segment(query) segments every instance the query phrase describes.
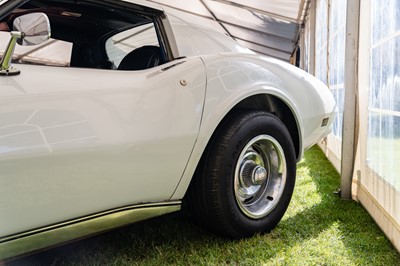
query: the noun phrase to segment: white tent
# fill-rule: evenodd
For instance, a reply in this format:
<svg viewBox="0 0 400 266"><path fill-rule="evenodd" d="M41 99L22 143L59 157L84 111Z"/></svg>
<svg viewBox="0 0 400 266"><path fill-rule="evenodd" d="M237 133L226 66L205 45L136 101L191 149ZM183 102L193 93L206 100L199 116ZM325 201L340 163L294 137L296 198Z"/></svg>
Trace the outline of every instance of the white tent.
<svg viewBox="0 0 400 266"><path fill-rule="evenodd" d="M200 17L218 22L223 29L233 38L246 47L256 52L288 61L298 41L304 18L305 11L308 6L308 1L302 0L259 1L255 0L188 0L182 1L172 0L151 0L152 2L161 4Z"/></svg>

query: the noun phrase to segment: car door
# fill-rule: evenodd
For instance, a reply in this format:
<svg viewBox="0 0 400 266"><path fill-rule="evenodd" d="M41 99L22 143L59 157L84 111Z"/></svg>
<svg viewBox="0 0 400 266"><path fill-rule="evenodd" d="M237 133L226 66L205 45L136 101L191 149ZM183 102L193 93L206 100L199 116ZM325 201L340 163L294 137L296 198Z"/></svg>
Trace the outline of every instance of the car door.
<svg viewBox="0 0 400 266"><path fill-rule="evenodd" d="M204 66L200 58L176 60L150 69L139 71L124 71L42 66L20 64L15 66L21 70L21 75L0 77L0 208L1 218L0 235L6 235L113 208L140 203L165 201L169 199L177 185L192 151L199 129L204 99L206 79Z"/></svg>

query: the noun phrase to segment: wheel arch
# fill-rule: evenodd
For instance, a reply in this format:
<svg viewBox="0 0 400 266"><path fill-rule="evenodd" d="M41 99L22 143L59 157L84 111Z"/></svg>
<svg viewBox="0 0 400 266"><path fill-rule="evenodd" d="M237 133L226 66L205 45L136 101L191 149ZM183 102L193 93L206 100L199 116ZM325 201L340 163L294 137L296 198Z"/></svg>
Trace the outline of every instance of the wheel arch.
<svg viewBox="0 0 400 266"><path fill-rule="evenodd" d="M212 133L203 148L196 152L196 147L192 155L184 174L175 191L169 200L176 199L182 199L194 177L197 170L201 165L204 156L210 148L216 133L226 120L231 116L238 112L246 110L259 110L268 112L278 117L285 125L287 128L293 140L296 158L298 161L302 156L303 151L302 148L302 132L299 121L300 117L298 117L297 112L290 107L283 99L271 93L260 93L251 95L241 100L232 107L228 112L224 114L222 118L215 127Z"/></svg>
<svg viewBox="0 0 400 266"><path fill-rule="evenodd" d="M232 113L237 112L241 110L260 110L265 111L274 115L278 117L285 125L289 131L294 145L295 146L296 158L298 159L302 156L301 141L301 132L298 121L292 109L281 99L271 94L257 94L244 99L234 106L225 116L223 120L227 117ZM219 127L222 121L218 126Z"/></svg>

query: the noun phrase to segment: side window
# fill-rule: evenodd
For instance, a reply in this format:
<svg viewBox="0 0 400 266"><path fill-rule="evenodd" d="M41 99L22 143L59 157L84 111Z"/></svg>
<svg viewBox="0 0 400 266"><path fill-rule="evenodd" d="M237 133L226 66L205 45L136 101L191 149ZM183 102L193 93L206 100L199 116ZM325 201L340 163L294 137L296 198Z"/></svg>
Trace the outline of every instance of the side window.
<svg viewBox="0 0 400 266"><path fill-rule="evenodd" d="M24 46L16 45L13 60L15 63L30 64L44 65L55 66L61 66L65 67L70 65L70 62L72 50L72 43L59 40L51 39L46 42L42 44L34 46ZM0 31L0 59L9 41L10 37L10 32Z"/></svg>
<svg viewBox="0 0 400 266"><path fill-rule="evenodd" d="M128 54L137 49L147 46L151 46L159 48L159 44L155 28L153 23L147 23L118 33L107 39L105 46L106 52L109 60L112 61L117 68L120 66L121 62Z"/></svg>
<svg viewBox="0 0 400 266"><path fill-rule="evenodd" d="M35 46L17 46L13 55L13 63L86 68L128 70L142 70L151 68L165 63L166 57L160 44L154 17L151 13L149 16L139 15L131 20L125 20L116 15L106 20L94 16L87 6L76 12L65 11L60 15L49 8L39 13L45 13L50 21L52 39ZM0 24L11 25L16 18L31 13L29 9L19 9L14 13L9 14ZM10 34L8 28L0 29L0 55L5 50L10 39Z"/></svg>

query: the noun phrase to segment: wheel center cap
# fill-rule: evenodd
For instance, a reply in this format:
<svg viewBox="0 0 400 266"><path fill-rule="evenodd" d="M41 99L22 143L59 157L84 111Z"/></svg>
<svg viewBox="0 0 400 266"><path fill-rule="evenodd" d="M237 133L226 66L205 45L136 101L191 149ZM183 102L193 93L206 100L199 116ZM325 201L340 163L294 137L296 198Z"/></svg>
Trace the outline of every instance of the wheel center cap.
<svg viewBox="0 0 400 266"><path fill-rule="evenodd" d="M254 185L261 185L267 178L267 172L265 168L260 166L257 166L254 170L252 176L252 181Z"/></svg>

